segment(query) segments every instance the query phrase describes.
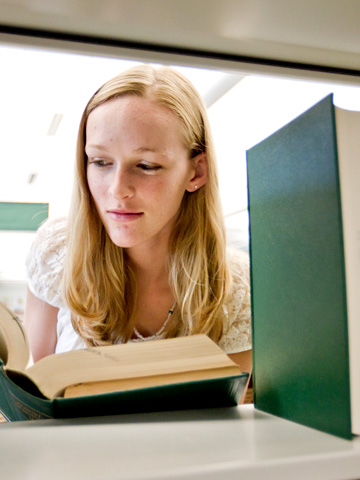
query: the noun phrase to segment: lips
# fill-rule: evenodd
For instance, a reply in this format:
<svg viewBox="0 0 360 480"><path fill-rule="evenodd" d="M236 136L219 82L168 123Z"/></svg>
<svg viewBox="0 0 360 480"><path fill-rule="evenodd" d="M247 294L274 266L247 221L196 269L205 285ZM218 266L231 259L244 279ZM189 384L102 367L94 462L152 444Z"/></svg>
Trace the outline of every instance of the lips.
<svg viewBox="0 0 360 480"><path fill-rule="evenodd" d="M112 210L107 210L108 217L112 220L116 222L129 222L134 221L142 217L143 213L144 212L139 212L128 210L121 210L116 209Z"/></svg>

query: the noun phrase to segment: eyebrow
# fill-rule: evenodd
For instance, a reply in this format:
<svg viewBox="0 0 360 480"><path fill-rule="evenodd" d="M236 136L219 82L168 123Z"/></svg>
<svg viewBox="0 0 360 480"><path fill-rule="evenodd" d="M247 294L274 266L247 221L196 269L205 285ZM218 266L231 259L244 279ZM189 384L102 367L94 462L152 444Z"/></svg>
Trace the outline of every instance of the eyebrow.
<svg viewBox="0 0 360 480"><path fill-rule="evenodd" d="M84 149L86 150L88 148L93 148L99 150L103 150L104 152L105 148L102 145L98 144L85 144Z"/></svg>
<svg viewBox="0 0 360 480"><path fill-rule="evenodd" d="M133 150L133 153L136 154L149 153L147 152L152 153L168 157L168 155L155 148L145 147L140 147ZM84 150L91 149L96 149L102 151L106 151L106 149L103 145L99 144L88 144L90 145L85 144L85 146Z"/></svg>
<svg viewBox="0 0 360 480"><path fill-rule="evenodd" d="M135 148L134 153L136 153L140 154L145 153L152 153L166 157L170 156L169 155L155 148L144 147L140 147L136 149Z"/></svg>
<svg viewBox="0 0 360 480"><path fill-rule="evenodd" d="M163 154L159 150L151 148L145 147L140 147L136 149L135 148L134 153L144 153L148 152L152 153L156 153Z"/></svg>

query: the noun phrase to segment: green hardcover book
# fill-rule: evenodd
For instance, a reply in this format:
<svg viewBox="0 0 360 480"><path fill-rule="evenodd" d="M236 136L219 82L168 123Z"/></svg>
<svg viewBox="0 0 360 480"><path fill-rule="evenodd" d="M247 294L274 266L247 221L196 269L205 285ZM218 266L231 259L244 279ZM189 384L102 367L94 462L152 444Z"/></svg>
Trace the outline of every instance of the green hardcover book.
<svg viewBox="0 0 360 480"><path fill-rule="evenodd" d="M360 433L360 296L358 292L360 285L360 113L335 108L332 94L247 152L253 329L254 387L254 402L257 409L345 438Z"/></svg>
<svg viewBox="0 0 360 480"><path fill-rule="evenodd" d="M214 342L204 335L104 347L97 347L48 356L33 364L29 363L29 345L22 325L13 312L0 303L0 412L9 421L33 419L63 418L186 409L222 407L237 405L247 383L248 373L242 372Z"/></svg>

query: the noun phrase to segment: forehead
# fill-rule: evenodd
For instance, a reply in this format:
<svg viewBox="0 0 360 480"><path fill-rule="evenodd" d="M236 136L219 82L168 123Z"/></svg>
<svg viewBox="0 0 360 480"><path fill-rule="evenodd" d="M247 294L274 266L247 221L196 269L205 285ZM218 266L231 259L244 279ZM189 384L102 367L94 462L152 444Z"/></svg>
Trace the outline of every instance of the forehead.
<svg viewBox="0 0 360 480"><path fill-rule="evenodd" d="M181 121L169 108L159 104L152 100L134 95L127 95L112 99L96 107L89 115L86 126L86 143L91 143L125 141L135 145L139 141L146 144L159 143L185 145Z"/></svg>
<svg viewBox="0 0 360 480"><path fill-rule="evenodd" d="M137 121L141 123L151 122L176 124L175 127L180 127L180 120L170 108L158 103L153 100L135 95L127 95L118 97L111 99L96 107L89 115L87 120L87 124L101 121L114 122L121 122L124 118L128 121Z"/></svg>

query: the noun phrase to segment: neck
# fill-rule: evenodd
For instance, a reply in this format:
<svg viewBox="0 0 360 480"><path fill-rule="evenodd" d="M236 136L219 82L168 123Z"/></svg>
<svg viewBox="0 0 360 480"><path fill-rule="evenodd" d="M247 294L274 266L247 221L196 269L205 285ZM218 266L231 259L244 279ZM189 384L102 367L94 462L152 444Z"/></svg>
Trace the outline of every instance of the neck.
<svg viewBox="0 0 360 480"><path fill-rule="evenodd" d="M146 336L148 340L160 335L166 327L171 317L169 310L174 303L174 296L169 283L169 274L167 266L167 251L156 249L154 250L148 250L145 255L132 255L130 257L136 268L136 277L138 296L137 303L136 326L134 332L135 337L142 341Z"/></svg>
<svg viewBox="0 0 360 480"><path fill-rule="evenodd" d="M127 252L131 260L136 267L137 275L139 280L145 280L146 282L155 283L159 280L163 280L168 278L167 255L167 246L158 245L154 248L150 249L148 247L144 249L140 248L136 249L128 249Z"/></svg>

